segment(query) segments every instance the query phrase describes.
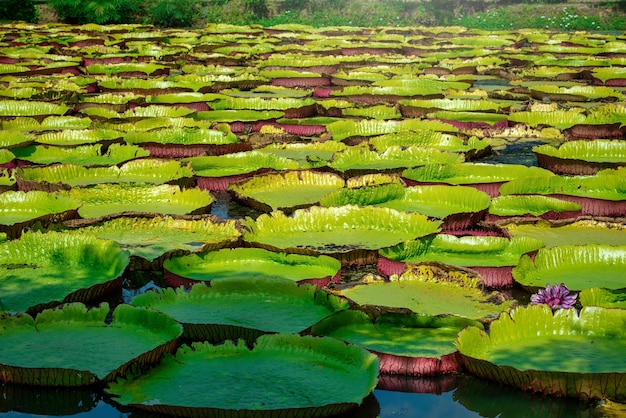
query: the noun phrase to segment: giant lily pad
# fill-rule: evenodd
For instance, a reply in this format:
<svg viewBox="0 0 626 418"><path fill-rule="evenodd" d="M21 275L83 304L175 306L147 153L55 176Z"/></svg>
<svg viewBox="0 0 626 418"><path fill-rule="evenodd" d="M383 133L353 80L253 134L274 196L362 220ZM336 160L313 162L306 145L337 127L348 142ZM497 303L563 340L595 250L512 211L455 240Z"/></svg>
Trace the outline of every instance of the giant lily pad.
<svg viewBox="0 0 626 418"><path fill-rule="evenodd" d="M1 318L0 337L1 345L0 352L3 381L23 384L49 386L80 386L97 384L125 376L132 370L133 365L148 365L157 363L164 352L174 352L175 341L182 333L182 326L164 314L120 304L112 313L112 320L108 321L109 307L106 303L89 311L82 303L72 303L55 310L44 310L34 319L27 314L17 317L5 316Z"/></svg>
<svg viewBox="0 0 626 418"><path fill-rule="evenodd" d="M291 172L260 175L230 185L229 189L237 199L244 201L257 210L268 212L279 209L284 210L307 207L319 202L321 198L334 191L343 188L346 182L339 176L334 174L309 171L289 171Z"/></svg>
<svg viewBox="0 0 626 418"><path fill-rule="evenodd" d="M499 192L503 195L522 194L535 194L548 195L581 204L582 208L582 214L586 214L598 216L622 216L624 212L624 205L626 201L626 196L624 192L626 188L626 177L616 172L606 172L601 171L597 174L592 176L562 176L532 177L512 180L502 185Z"/></svg>
<svg viewBox="0 0 626 418"><path fill-rule="evenodd" d="M52 222L64 220L76 215L80 202L74 198L60 196L38 191L25 192L17 191L7 191L0 194L0 231L10 233L10 237L17 237L25 227L39 221L45 224Z"/></svg>
<svg viewBox="0 0 626 418"><path fill-rule="evenodd" d="M104 147L100 144L89 145L72 148L37 145L15 149L13 150L16 157L21 160L41 164L64 163L85 166L109 166L118 164L130 160L148 156L149 152L137 146L129 145L112 144L108 147Z"/></svg>
<svg viewBox="0 0 626 418"><path fill-rule="evenodd" d="M462 162L464 159L463 155L439 150L434 148L429 148L418 146L412 146L405 148L398 146L391 146L380 153L375 151L370 150L364 146L353 146L346 149L335 154L328 166L348 176L358 175L366 172L395 170L400 171L407 168L425 165L426 164L449 164Z"/></svg>
<svg viewBox="0 0 626 418"><path fill-rule="evenodd" d="M380 280L353 284L335 291L341 295L346 297L361 305L378 307L389 310L397 309L408 310L415 313L433 315L442 315L449 314L476 320L487 321L496 317L502 312L510 309L514 305L513 301L504 301L499 293L485 294L480 290L477 280L453 271L448 274L442 274L424 265L412 267L397 279L388 281ZM499 303L492 302L499 299Z"/></svg>
<svg viewBox="0 0 626 418"><path fill-rule="evenodd" d="M0 100L0 116L6 117L13 116L35 116L58 115L64 115L69 110L69 106L62 104L57 104L40 101L12 100Z"/></svg>
<svg viewBox="0 0 626 418"><path fill-rule="evenodd" d="M311 332L315 335L331 336L347 342L361 346L379 356L381 373L389 373L407 375L429 375L454 372L461 366L456 359L456 349L454 342L459 331L469 325L483 327L480 322L451 316L441 317L427 315L411 314L384 313L372 320L363 312L355 310L345 310L335 314L313 326Z"/></svg>
<svg viewBox="0 0 626 418"><path fill-rule="evenodd" d="M576 125L585 123L586 117L583 113L575 110L555 110L548 112L528 111L512 112L509 116L508 120L514 122L525 123L532 127L536 127L540 125L545 125L561 129L566 129Z"/></svg>
<svg viewBox="0 0 626 418"><path fill-rule="evenodd" d="M140 217L123 217L115 218L80 228L75 232L118 242L122 248L129 251L132 256L140 257L149 261L153 261L175 251L193 252L220 248L236 241L240 235L235 221L214 222L211 218L195 219L164 217L157 216L152 218Z"/></svg>
<svg viewBox="0 0 626 418"><path fill-rule="evenodd" d="M279 277L295 281L299 283L311 283L321 287L332 281L336 282L340 280L340 271L341 265L338 260L332 257L322 255L318 256L279 253L257 248L235 248L169 258L164 263L165 277L168 282L176 286L182 284L186 285L200 281L207 282L217 279L232 277L247 277L251 279L261 277Z"/></svg>
<svg viewBox="0 0 626 418"><path fill-rule="evenodd" d="M78 211L79 215L84 218L94 218L127 212L157 213L166 215L177 215L196 214L196 212L205 212L215 199L207 192L196 188L182 189L178 186L170 185L160 185L130 184L101 184L86 188L75 187L68 191L63 191L62 194L78 199L83 203Z"/></svg>
<svg viewBox="0 0 626 418"><path fill-rule="evenodd" d="M35 141L41 144L61 146L71 146L83 144L90 144L98 142L114 140L122 137L123 133L113 129L101 129L97 130L93 129L65 129L61 131L44 132L35 137Z"/></svg>
<svg viewBox="0 0 626 418"><path fill-rule="evenodd" d="M17 170L18 182L24 188L60 189L78 186L93 185L108 183L146 183L160 185L168 182L181 181L185 178L190 178L195 174L190 166L174 160L144 159L128 161L120 166L98 167L88 168L70 164L59 164L43 167L24 167Z"/></svg>
<svg viewBox="0 0 626 418"><path fill-rule="evenodd" d="M512 237L527 237L541 240L545 243L546 247L550 247L569 244L573 245L596 244L604 244L618 246L622 246L626 245L626 227L622 223L596 219L569 219L571 220L554 222L543 220L535 221L531 220L522 222L506 222L501 224L509 233Z"/></svg>
<svg viewBox="0 0 626 418"><path fill-rule="evenodd" d="M198 177L198 186L205 189L214 190L226 190L229 183L249 177L254 173L260 170L283 170L296 169L300 168L300 164L296 161L286 158L258 151L250 151L223 155L219 156L201 156L188 158L183 160L191 163L191 165Z"/></svg>
<svg viewBox="0 0 626 418"><path fill-rule="evenodd" d="M419 167L410 168L403 171L402 176L407 179L419 183L440 183L456 185L470 185L484 191L493 197L499 195L499 188L504 182L519 178L546 176L550 176L554 175L550 171L536 167L531 167L515 164L499 164L471 163L467 162L459 164L430 164Z"/></svg>
<svg viewBox="0 0 626 418"><path fill-rule="evenodd" d="M549 219L560 219L576 217L581 214L581 205L577 203L548 196L538 195L509 195L505 196L498 196L493 198L489 207L488 220L496 220L511 216L534 216Z"/></svg>
<svg viewBox="0 0 626 418"><path fill-rule="evenodd" d="M90 236L76 236L62 233L50 232L45 234L26 232L17 240L0 243L0 305L4 311L36 312L50 305L55 305L64 302L91 300L121 285L121 275L129 261L129 254L121 250L119 245L111 241L100 240Z"/></svg>
<svg viewBox="0 0 626 418"><path fill-rule="evenodd" d="M118 403L151 411L180 415L197 414L231 417L244 415L249 416L279 417L294 413L304 418L329 416L356 408L375 387L378 373L378 361L374 355L359 347L346 344L333 338L300 337L295 335L280 334L259 337L252 351L242 343L227 342L216 346L205 343L195 343L191 347L182 346L174 357L166 357L161 364L145 374L132 379L111 383L106 390ZM186 387L186 395L182 397L168 386L161 384L164 378L173 385L182 385Z"/></svg>
<svg viewBox="0 0 626 418"><path fill-rule="evenodd" d="M203 283L197 283L188 291L181 287L176 290L171 288L157 292L151 291L135 297L131 302L135 306L148 307L165 313L185 325L185 336L197 340L206 340L214 342L242 338L251 343L260 335L267 333L303 333L316 323L337 311L349 308L346 301L308 284L299 285L292 280L276 277L232 277L210 281L210 288Z"/></svg>
<svg viewBox="0 0 626 418"><path fill-rule="evenodd" d="M586 307L578 314L575 309L561 309L554 312L545 304L514 309L510 314L504 314L497 320L491 323L489 333L474 327L467 328L459 334L457 343L465 368L471 373L480 377L511 385L524 390L538 391L553 395L586 398L609 398L619 400L626 398L626 389L622 383L626 369L623 358L620 354L624 348L623 329L621 325L626 319L626 311Z"/></svg>
<svg viewBox="0 0 626 418"><path fill-rule="evenodd" d="M611 140L596 139L588 141L584 140L566 142L557 148L553 146L546 144L539 146L533 147L533 151L537 156L539 165L556 173L577 175L594 174L602 169L613 168L626 165L626 142L619 140Z"/></svg>
<svg viewBox="0 0 626 418"><path fill-rule="evenodd" d="M486 236L466 236L458 237L446 234L439 234L435 236L422 238L417 240L405 242L396 246L379 250L380 257L378 265L379 271L385 275L400 274L406 269L406 263L416 263L439 262L469 268L478 272L481 276L485 285L491 287L500 287L514 284L510 270L516 265L523 254L534 252L543 246L543 242L537 239L524 237L509 239L504 237Z"/></svg>
<svg viewBox="0 0 626 418"><path fill-rule="evenodd" d="M598 244L589 244L584 246L566 245L539 249L533 261L529 256L523 256L518 264L512 271L514 279L523 286L530 289L540 288L551 282L563 283L571 290L581 290L593 287L603 287L611 289L617 289L626 287L626 283L623 272L626 265L626 246L614 246Z"/></svg>
<svg viewBox="0 0 626 418"><path fill-rule="evenodd" d="M380 186L338 190L328 195L321 200L321 204L325 206L340 206L349 204L366 205L372 205L391 208L400 211L421 213L432 218L443 220L442 229L447 230L468 228L483 218L490 203L490 197L485 193L470 187L441 185L405 187L398 184L389 184Z"/></svg>
<svg viewBox="0 0 626 418"><path fill-rule="evenodd" d="M275 249L298 253L311 254L329 253L336 255L347 254L354 250L358 250L368 252L440 231L439 222L427 220L426 216L416 213L406 213L387 208L369 207L347 206L324 208L315 206L294 211L293 215L289 217L280 211L264 214L254 220L249 217L242 221L244 227L243 240L270 249Z"/></svg>

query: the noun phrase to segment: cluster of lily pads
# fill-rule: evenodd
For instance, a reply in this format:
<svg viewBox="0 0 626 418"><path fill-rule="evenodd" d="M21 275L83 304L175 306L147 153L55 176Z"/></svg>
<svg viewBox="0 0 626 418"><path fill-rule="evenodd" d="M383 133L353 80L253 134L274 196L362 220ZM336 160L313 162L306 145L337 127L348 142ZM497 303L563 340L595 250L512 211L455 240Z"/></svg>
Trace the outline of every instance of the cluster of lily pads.
<svg viewBox="0 0 626 418"><path fill-rule="evenodd" d="M201 30L159 30L146 26L50 25L4 24L0 40L0 344L0 377L7 383L49 386L99 386L119 404L175 415L268 416L298 411L299 416L329 416L358 407L384 374L421 376L451 373L461 370L527 390L583 398L626 399L623 322L626 255L626 126L626 36L582 33L486 32L456 28L317 28L289 25L268 28L213 25ZM120 300L110 298L140 275L151 275L156 288ZM527 147L534 161L485 162L483 158ZM538 293L528 300L512 298L512 288ZM353 280L345 272L370 268L377 272ZM233 213L233 207L248 208L244 216ZM169 387L185 387L185 398Z"/></svg>

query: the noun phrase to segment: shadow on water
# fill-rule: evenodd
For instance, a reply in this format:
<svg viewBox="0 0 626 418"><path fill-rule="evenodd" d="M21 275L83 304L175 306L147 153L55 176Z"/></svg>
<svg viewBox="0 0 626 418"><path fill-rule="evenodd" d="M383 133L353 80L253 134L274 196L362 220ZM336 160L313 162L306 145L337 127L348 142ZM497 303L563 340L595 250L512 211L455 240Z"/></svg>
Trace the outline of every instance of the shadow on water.
<svg viewBox="0 0 626 418"><path fill-rule="evenodd" d="M399 376L381 376L380 383L374 392L367 397L358 409L331 418L363 418L432 417L460 418L471 417L493 417L506 418L529 417L555 418L568 417L602 417L597 408L598 402L588 402L575 399L552 397L523 391L460 373L430 378ZM96 389L56 388L41 388L3 383L0 387L0 416L8 418L31 418L45 416L90 418L121 417L146 418L167 418L169 415L160 415L117 405Z"/></svg>

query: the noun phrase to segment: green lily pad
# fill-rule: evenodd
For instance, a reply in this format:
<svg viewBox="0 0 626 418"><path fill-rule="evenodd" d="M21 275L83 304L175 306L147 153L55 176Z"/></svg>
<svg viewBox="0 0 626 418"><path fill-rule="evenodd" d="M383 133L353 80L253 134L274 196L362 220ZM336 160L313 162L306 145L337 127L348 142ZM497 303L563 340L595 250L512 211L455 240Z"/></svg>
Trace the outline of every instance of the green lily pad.
<svg viewBox="0 0 626 418"><path fill-rule="evenodd" d="M554 222L544 220L534 221L505 223L501 224L509 233L512 237L526 237L538 239L544 242L546 247L550 247L571 244L569 245L603 244L617 246L626 246L626 229L623 224L607 221L591 219L572 219L564 221Z"/></svg>
<svg viewBox="0 0 626 418"><path fill-rule="evenodd" d="M90 225L79 228L74 232L84 235L90 235L102 239L112 240L118 242L122 248L129 251L131 255L152 261L174 251L194 252L219 248L237 241L241 234L237 229L235 221L213 222L210 218L198 219L182 219L158 216L153 218L137 217L123 217L111 219L94 225Z"/></svg>
<svg viewBox="0 0 626 418"><path fill-rule="evenodd" d="M260 152L270 153L280 157L297 161L303 167L318 165L324 165L331 160L334 154L346 149L347 145L341 142L331 141L326 141L322 142L300 143L273 143L263 148L257 149Z"/></svg>
<svg viewBox="0 0 626 418"><path fill-rule="evenodd" d="M15 130L6 130L8 131L3 131L3 135L0 139L0 147L5 148L10 148L22 146L26 145L33 142L35 138L35 135Z"/></svg>
<svg viewBox="0 0 626 418"><path fill-rule="evenodd" d="M332 257L322 255L318 256L279 253L258 248L233 248L169 258L163 264L166 278L171 274L181 277L190 281L199 281L210 282L217 279L233 277L245 277L251 279L261 277L279 277L298 282L314 282L323 281L327 283L339 279L341 265L339 261Z"/></svg>
<svg viewBox="0 0 626 418"><path fill-rule="evenodd" d="M434 164L426 165L405 170L402 174L403 177L414 181L427 183L431 182L444 183L456 185L463 185L487 183L496 183L508 181L518 178L546 176L554 175L550 171L537 167L529 167L524 165L514 164L497 164L475 163L466 162L459 164Z"/></svg>
<svg viewBox="0 0 626 418"><path fill-rule="evenodd" d="M0 116L34 116L57 115L63 115L71 108L64 104L58 104L39 101L15 100L0 100Z"/></svg>
<svg viewBox="0 0 626 418"><path fill-rule="evenodd" d="M206 120L214 122L254 122L282 118L285 112L276 110L228 110L200 111L195 114L194 117L201 120Z"/></svg>
<svg viewBox="0 0 626 418"><path fill-rule="evenodd" d="M622 383L626 369L626 363L620 354L624 348L623 329L622 325L626 319L626 311L593 307L584 307L579 315L575 309L561 309L554 312L545 304L516 309L491 323L489 333L470 326L459 334L457 344L465 366L469 372L480 377L511 385L524 390L531 390L553 395L586 398L607 398L619 400L626 398L626 391Z"/></svg>
<svg viewBox="0 0 626 418"><path fill-rule="evenodd" d="M101 184L86 188L75 187L68 191L62 191L61 194L74 198L82 202L81 206L78 211L79 215L84 218L95 218L128 212L156 213L166 215L179 215L194 214L194 212L203 212L213 203L214 199L208 192L195 188L182 189L178 186L170 185L159 185L131 184Z"/></svg>
<svg viewBox="0 0 626 418"><path fill-rule="evenodd" d="M334 191L344 187L345 181L339 176L334 174L309 171L289 171L291 172L260 175L229 185L229 191L233 193L237 199L244 201L257 210L268 212L279 209L284 210L307 207L317 203L325 196Z"/></svg>
<svg viewBox="0 0 626 418"><path fill-rule="evenodd" d="M481 322L451 316L443 317L419 314L383 313L373 321L363 312L355 310L344 310L335 314L313 326L311 330L313 335L328 336L361 346L379 357L381 373L388 373L410 375L427 375L454 372L460 367L456 359L456 348L454 344L458 332L468 326L482 327Z"/></svg>
<svg viewBox="0 0 626 418"><path fill-rule="evenodd" d="M87 118L82 118L74 116L49 116L40 121L31 117L17 117L11 120L3 121L1 126L5 130L30 131L40 131L66 129L77 130L88 129L91 125L92 121Z"/></svg>
<svg viewBox="0 0 626 418"><path fill-rule="evenodd" d="M183 286L175 290L171 288L164 290L147 292L132 299L132 305L164 312L185 326L185 335L189 338L214 342L243 338L250 344L260 335L267 333L304 333L314 324L336 312L348 308L348 302L308 284L299 285L292 280L276 277L233 277L212 280L209 287L202 283L194 284L188 292Z"/></svg>
<svg viewBox="0 0 626 418"><path fill-rule="evenodd" d="M489 214L501 217L506 216L522 216L526 215L541 216L549 213L574 212L579 212L581 209L581 205L576 203L552 197L540 195L509 195L505 196L498 196L493 198L489 207Z"/></svg>
<svg viewBox="0 0 626 418"><path fill-rule="evenodd" d="M522 194L540 194L545 195L556 194L601 199L609 201L619 201L626 200L626 176L608 173L605 175L581 176L560 176L556 175L552 176L532 177L515 179L503 184L500 188L501 195Z"/></svg>
<svg viewBox="0 0 626 418"><path fill-rule="evenodd" d="M115 165L130 160L148 156L149 152L137 146L129 145L112 144L105 149L100 143L95 145L88 145L71 148L36 145L20 148L13 150L16 158L38 164L47 164L58 163L71 164L85 166L106 166Z"/></svg>
<svg viewBox="0 0 626 418"><path fill-rule="evenodd" d="M395 146L407 147L417 145L441 150L453 153L462 153L475 152L485 150L490 146L490 142L484 138L480 139L474 136L464 140L458 136L453 135L441 132L426 130L419 130L415 131L404 131L381 135L372 138L368 141L379 153L390 147Z"/></svg>
<svg viewBox="0 0 626 418"><path fill-rule="evenodd" d="M0 228L12 226L24 227L27 222L45 218L49 218L48 221L63 220L65 214L71 211L75 214L81 202L72 198L55 195L40 191L23 192L21 191L7 191L0 194Z"/></svg>
<svg viewBox="0 0 626 418"><path fill-rule="evenodd" d="M600 287L595 287L582 290L579 295L579 299L583 307L594 306L612 309L626 309L626 289L608 289Z"/></svg>
<svg viewBox="0 0 626 418"><path fill-rule="evenodd" d="M115 397L116 402L154 412L222 415L226 417L245 416L279 417L294 413L304 418L334 415L356 408L375 387L378 373L378 362L375 356L359 347L348 345L333 338L300 337L296 335L281 334L261 336L251 350L241 342L236 345L230 341L216 346L205 343L196 343L191 346L182 346L177 352L175 357L166 357L159 366L132 380L123 380L109 384L105 391ZM187 389L184 398L161 383L166 380L173 385L183 385Z"/></svg>
<svg viewBox="0 0 626 418"><path fill-rule="evenodd" d="M146 183L158 185L173 181L191 177L195 174L188 164L182 164L178 161L174 160L148 159L139 159L127 162L120 166L98 167L89 168L68 164L61 164L42 167L27 167L19 168L16 173L18 178L35 183L55 183L61 185L68 185L73 187L109 183Z"/></svg>
<svg viewBox="0 0 626 418"><path fill-rule="evenodd" d="M173 351L175 339L182 335L182 327L172 319L162 314L121 304L112 312L112 321L107 321L110 306L106 303L89 311L82 303L72 303L55 310L44 310L34 319L27 314L17 317L1 316L0 338L1 344L0 352L3 381L40 386L78 386L91 385L112 380L127 375L133 364L143 366L156 363L163 352ZM68 344L68 338L73 342Z"/></svg>
<svg viewBox="0 0 626 418"><path fill-rule="evenodd" d="M432 315L454 315L469 319L487 321L496 317L502 312L511 309L515 302L510 300L499 303L491 302L498 293L485 294L480 290L477 280L461 275L450 277L437 277L431 268L424 266L415 266L404 273L397 280L387 281L377 281L355 285L336 291L340 295L348 298L361 305L408 310L414 313Z"/></svg>
<svg viewBox="0 0 626 418"><path fill-rule="evenodd" d="M557 148L548 144L533 147L534 153L562 159L573 159L583 161L605 163L614 163L622 165L626 165L626 144L620 140L611 140L595 139L591 141L583 140L565 142Z"/></svg>
<svg viewBox="0 0 626 418"><path fill-rule="evenodd" d="M515 266L523 254L537 250L543 246L543 242L537 239L521 237L510 239L504 237L486 236L465 236L459 237L448 234L438 234L436 235L405 242L393 247L385 248L378 251L380 255L392 260L413 263L428 262L435 261L464 267L481 266L497 267L502 266Z"/></svg>
<svg viewBox="0 0 626 418"><path fill-rule="evenodd" d="M398 184L388 184L383 186L366 187L355 189L343 189L332 193L321 199L321 204L325 206L340 206L349 204L364 205L372 205L391 208L399 211L412 212L417 212L433 218L442 219L454 214L467 213L474 213L484 211L489 207L490 199L487 194L471 187L440 185L404 187Z"/></svg>
<svg viewBox="0 0 626 418"><path fill-rule="evenodd" d="M578 291L593 287L603 287L611 289L626 288L626 281L623 273L626 266L626 246L614 246L598 244L589 244L584 246L566 245L539 249L533 261L529 256L522 256L519 263L512 271L514 279L523 286L532 289L542 288L549 282L564 283L571 291Z"/></svg>
<svg viewBox="0 0 626 418"><path fill-rule="evenodd" d="M166 128L155 130L131 132L124 136L124 140L130 144L140 144L150 142L165 144L179 144L183 145L198 144L214 144L216 145L234 143L238 142L237 137L228 129L223 131L219 129L206 129L190 127L179 127L177 128Z"/></svg>
<svg viewBox="0 0 626 418"><path fill-rule="evenodd" d="M119 131L111 129L102 129L98 130L88 129L80 129L76 130L68 129L64 129L60 131L45 132L40 134L35 137L35 142L48 145L65 146L69 146L85 144L90 144L103 141L108 141L120 138L124 135Z"/></svg>
<svg viewBox="0 0 626 418"><path fill-rule="evenodd" d="M442 151L434 148L427 148L419 146L412 146L405 148L397 146L392 146L379 153L364 146L352 146L343 151L336 153L328 166L340 172L349 172L359 170L380 170L403 169L430 164L449 164L462 162L464 158L463 155L459 154Z"/></svg>
<svg viewBox="0 0 626 418"><path fill-rule="evenodd" d="M358 249L365 250L375 250L439 231L439 222L427 220L426 216L416 213L406 213L387 208L348 206L325 208L314 206L307 209L296 210L290 217L279 211L261 215L255 220L248 217L242 221L244 228L243 239L248 242L290 252L328 253L339 254Z"/></svg>
<svg viewBox="0 0 626 418"><path fill-rule="evenodd" d="M129 261L129 254L121 250L119 245L111 241L100 240L90 236L81 236L52 232L46 234L25 232L19 240L7 241L0 245L0 305L4 311L25 312L36 312L49 304L92 299L121 285L121 281L117 282Z"/></svg>
<svg viewBox="0 0 626 418"><path fill-rule="evenodd" d="M182 160L184 162L190 162L194 171L198 176L205 177L222 177L250 173L263 168L272 168L278 170L298 169L301 166L296 161L271 154L261 152L256 151L241 152L216 156L203 156L187 158Z"/></svg>
<svg viewBox="0 0 626 418"><path fill-rule="evenodd" d="M584 124L587 117L581 112L574 110L554 110L549 112L529 111L523 111L510 113L508 120L514 122L525 123L532 127L536 127L539 125L545 125L561 129L566 129L575 125Z"/></svg>

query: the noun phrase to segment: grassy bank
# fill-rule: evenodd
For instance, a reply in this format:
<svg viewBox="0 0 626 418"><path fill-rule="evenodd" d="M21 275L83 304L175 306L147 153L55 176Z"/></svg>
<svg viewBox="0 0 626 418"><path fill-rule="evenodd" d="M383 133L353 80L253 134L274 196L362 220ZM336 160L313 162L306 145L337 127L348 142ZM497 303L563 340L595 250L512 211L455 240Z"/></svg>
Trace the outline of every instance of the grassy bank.
<svg viewBox="0 0 626 418"><path fill-rule="evenodd" d="M145 0L130 0L127 4L135 2L138 12L132 15L118 17L110 22L107 15L75 18L64 15L65 9L59 9L58 4L66 4L75 0L52 0L37 6L39 23L62 21L73 23L84 23L80 19L91 21L98 19L95 23L149 23L158 26L181 26L202 27L209 23L222 23L242 25L257 24L268 26L283 24L300 24L316 26L446 26L454 25L490 30L533 28L541 29L601 31L623 31L626 26L626 1L607 2L601 1L531 2L508 4L513 2L504 0L388 0L383 3L376 0L189 0L175 3L171 0L158 0L159 8L151 8ZM104 8L105 13L114 10Z"/></svg>

